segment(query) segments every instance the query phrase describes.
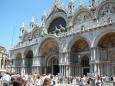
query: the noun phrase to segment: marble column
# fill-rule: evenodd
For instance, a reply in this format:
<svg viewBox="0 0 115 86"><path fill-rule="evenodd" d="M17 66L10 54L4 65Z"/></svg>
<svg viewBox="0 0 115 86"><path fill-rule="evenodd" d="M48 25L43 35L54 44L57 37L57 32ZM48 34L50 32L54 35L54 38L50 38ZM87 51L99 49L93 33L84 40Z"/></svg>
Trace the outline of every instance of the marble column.
<svg viewBox="0 0 115 86"><path fill-rule="evenodd" d="M22 54L22 64L21 75L25 75L25 65L24 54Z"/></svg>
<svg viewBox="0 0 115 86"><path fill-rule="evenodd" d="M91 73L95 72L93 70L93 65L94 64L90 63L90 73Z"/></svg>
<svg viewBox="0 0 115 86"><path fill-rule="evenodd" d="M100 64L97 64L98 70L98 75L100 75Z"/></svg>
<svg viewBox="0 0 115 86"><path fill-rule="evenodd" d="M98 73L97 64L94 64L94 72L96 76Z"/></svg>
<svg viewBox="0 0 115 86"><path fill-rule="evenodd" d="M106 70L108 76L109 74L110 76L110 66L108 62L106 65L107 69L106 67L107 72Z"/></svg>

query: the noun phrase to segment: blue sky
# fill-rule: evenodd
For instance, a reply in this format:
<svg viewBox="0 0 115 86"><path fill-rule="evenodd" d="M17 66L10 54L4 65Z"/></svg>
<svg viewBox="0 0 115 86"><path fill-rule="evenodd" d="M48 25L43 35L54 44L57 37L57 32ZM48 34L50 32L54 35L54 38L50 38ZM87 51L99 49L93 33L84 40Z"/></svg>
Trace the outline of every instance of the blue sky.
<svg viewBox="0 0 115 86"><path fill-rule="evenodd" d="M41 17L44 11L44 10L48 10L53 4L53 0L0 0L0 45L5 47L5 48L9 50L12 46L18 43L19 39L20 27L22 23L23 20L25 22L27 26L29 26L31 19L32 15L33 16L36 18L37 22L40 22ZM62 2L66 4L70 3L69 2L69 0L59 0ZM78 0L73 0L77 3ZM85 0L83 1L87 1L89 0Z"/></svg>

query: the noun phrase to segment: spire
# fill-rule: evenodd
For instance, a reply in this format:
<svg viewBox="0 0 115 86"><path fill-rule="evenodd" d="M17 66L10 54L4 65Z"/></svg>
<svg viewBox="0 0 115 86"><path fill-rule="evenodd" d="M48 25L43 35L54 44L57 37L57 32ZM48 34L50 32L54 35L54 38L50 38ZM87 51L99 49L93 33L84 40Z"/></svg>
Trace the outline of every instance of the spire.
<svg viewBox="0 0 115 86"><path fill-rule="evenodd" d="M74 5L74 0L70 0L70 6L73 7Z"/></svg>
<svg viewBox="0 0 115 86"><path fill-rule="evenodd" d="M22 25L20 29L20 36L21 36L25 33L26 29L26 26L24 21L23 20Z"/></svg>
<svg viewBox="0 0 115 86"><path fill-rule="evenodd" d="M23 20L22 25L21 27L24 28L25 26L25 22Z"/></svg>
<svg viewBox="0 0 115 86"><path fill-rule="evenodd" d="M70 0L68 7L69 9L69 13L72 14L73 12L74 4L74 0Z"/></svg>
<svg viewBox="0 0 115 86"><path fill-rule="evenodd" d="M81 0L79 0L78 5L78 6L82 6L83 5L83 1Z"/></svg>
<svg viewBox="0 0 115 86"><path fill-rule="evenodd" d="M32 15L30 25L30 30L32 30L36 24L35 19L34 15L33 17Z"/></svg>
<svg viewBox="0 0 115 86"><path fill-rule="evenodd" d="M31 22L35 23L35 17L33 16L32 15Z"/></svg>
<svg viewBox="0 0 115 86"><path fill-rule="evenodd" d="M70 3L73 5L74 4L74 0L70 0Z"/></svg>

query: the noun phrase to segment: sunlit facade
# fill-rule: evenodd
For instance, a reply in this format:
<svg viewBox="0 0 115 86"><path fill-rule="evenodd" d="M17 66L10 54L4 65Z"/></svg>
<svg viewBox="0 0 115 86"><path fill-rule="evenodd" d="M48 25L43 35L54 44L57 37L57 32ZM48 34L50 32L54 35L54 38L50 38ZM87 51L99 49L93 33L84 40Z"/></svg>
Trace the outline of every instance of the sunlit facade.
<svg viewBox="0 0 115 86"><path fill-rule="evenodd" d="M6 50L3 46L0 46L0 71L6 71L7 70L6 67L7 64L6 63L7 59L7 55Z"/></svg>
<svg viewBox="0 0 115 86"><path fill-rule="evenodd" d="M64 6L57 1L59 0L55 0L55 2L53 6L50 10L50 12L45 12L43 16L42 17L42 25L38 25L36 22L34 17L32 17L32 19L30 23L30 30L28 33L25 23L22 24L21 29L19 40L18 44L14 46L14 47L10 49L10 57L12 60L12 64L11 71L25 74L26 73L35 73L44 74L51 73L55 75L59 74L60 73L65 76L73 76L85 74L89 73L93 73L95 75L100 74L105 75L114 75L115 73L115 1L113 0L100 0L98 3L97 0L91 0L91 4L87 7L80 3L77 8L75 8L73 0L70 1L72 1L67 8L64 4Z"/></svg>

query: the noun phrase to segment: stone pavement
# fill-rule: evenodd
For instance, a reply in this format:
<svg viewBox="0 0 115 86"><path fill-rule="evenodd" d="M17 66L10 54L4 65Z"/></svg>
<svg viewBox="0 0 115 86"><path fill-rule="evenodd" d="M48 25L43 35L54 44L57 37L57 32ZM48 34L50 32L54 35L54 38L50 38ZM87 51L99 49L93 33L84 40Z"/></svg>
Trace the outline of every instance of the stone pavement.
<svg viewBox="0 0 115 86"><path fill-rule="evenodd" d="M67 84L59 84L56 86L79 86L79 85Z"/></svg>
<svg viewBox="0 0 115 86"><path fill-rule="evenodd" d="M75 84L64 84L63 82L62 84L59 84L55 86L79 86L79 85L75 85ZM103 84L103 86L115 86L115 83L105 83L105 84ZM92 86L92 85L86 85L86 86ZM94 85L93 86L94 86Z"/></svg>

